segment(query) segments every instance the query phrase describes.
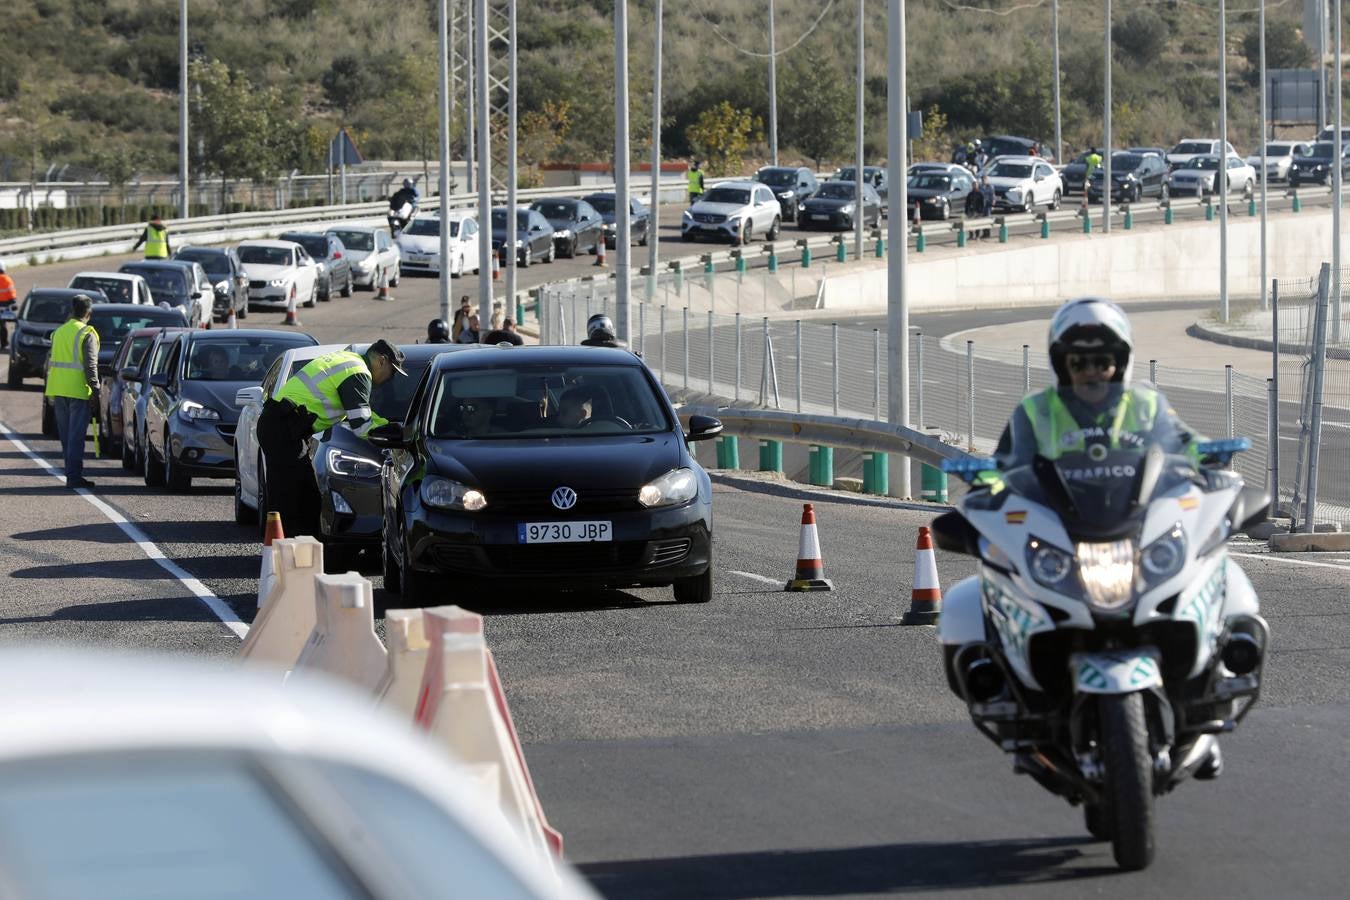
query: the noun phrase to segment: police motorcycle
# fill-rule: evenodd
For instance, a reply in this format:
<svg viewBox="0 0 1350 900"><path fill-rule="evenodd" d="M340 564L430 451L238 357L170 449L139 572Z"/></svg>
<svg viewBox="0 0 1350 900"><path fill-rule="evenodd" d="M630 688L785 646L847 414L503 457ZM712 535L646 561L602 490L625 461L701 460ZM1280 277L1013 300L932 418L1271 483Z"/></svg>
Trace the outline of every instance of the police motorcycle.
<svg viewBox="0 0 1350 900"><path fill-rule="evenodd" d="M931 528L939 548L976 557L980 570L948 591L938 627L950 687L966 702L975 728L1014 756L1014 772L1028 774L1048 790L1085 809L1086 828L1097 840L1111 840L1114 859L1123 870L1144 869L1154 856L1154 802L1189 777L1213 778L1221 767L1216 736L1233 730L1257 700L1270 635L1251 583L1226 550L1229 537L1265 519L1270 497L1224 467L1251 443L1244 438L1198 444L1199 463L1178 443L1119 448L1091 444L1053 460L1037 455L1030 463L996 473L993 460L970 457L945 462L944 467L973 485L957 509L938 517Z"/></svg>
<svg viewBox="0 0 1350 900"><path fill-rule="evenodd" d="M396 239L408 225L415 213L415 206L410 202L405 202L396 208L391 204L387 214L387 223L392 236Z"/></svg>

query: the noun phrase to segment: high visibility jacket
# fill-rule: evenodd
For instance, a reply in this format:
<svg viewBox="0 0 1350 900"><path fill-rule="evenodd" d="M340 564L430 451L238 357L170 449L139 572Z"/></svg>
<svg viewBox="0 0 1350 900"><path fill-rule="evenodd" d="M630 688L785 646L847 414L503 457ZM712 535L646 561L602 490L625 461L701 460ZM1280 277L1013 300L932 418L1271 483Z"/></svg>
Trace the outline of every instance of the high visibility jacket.
<svg viewBox="0 0 1350 900"><path fill-rule="evenodd" d="M695 169L690 169L687 173L688 189L689 193L694 194L701 193L703 189L702 185L703 177L701 170Z"/></svg>
<svg viewBox="0 0 1350 900"><path fill-rule="evenodd" d="M8 274L0 273L0 304L14 303L17 299L17 292L15 284L12 278Z"/></svg>
<svg viewBox="0 0 1350 900"><path fill-rule="evenodd" d="M52 334L52 343L44 393L48 396L87 399L93 394L87 380L82 352L84 341L92 340L97 354L98 338L93 326L75 319L69 319Z"/></svg>
<svg viewBox="0 0 1350 900"><path fill-rule="evenodd" d="M363 356L350 351L337 351L319 356L307 364L287 381L278 395L279 400L288 400L313 414L315 434L345 419L356 433L363 436L373 427L386 424L387 420L372 411L369 406L369 388L371 376ZM339 391L343 383L353 378L364 379L365 390L356 394L362 398L346 404Z"/></svg>
<svg viewBox="0 0 1350 900"><path fill-rule="evenodd" d="M1099 415L1094 423L1082 424L1073 416L1056 388L1051 387L1023 398L1020 406L1033 427L1039 455L1052 460L1064 454L1085 451L1088 436L1105 438L1093 443L1105 443L1110 449L1119 449L1122 445L1137 446L1139 442L1125 436L1138 435L1145 436L1152 432L1159 410L1159 393L1148 388L1132 387L1125 390L1114 405Z"/></svg>
<svg viewBox="0 0 1350 900"><path fill-rule="evenodd" d="M145 258L149 259L156 258L168 258L167 228L163 226L156 226L152 224L146 226Z"/></svg>

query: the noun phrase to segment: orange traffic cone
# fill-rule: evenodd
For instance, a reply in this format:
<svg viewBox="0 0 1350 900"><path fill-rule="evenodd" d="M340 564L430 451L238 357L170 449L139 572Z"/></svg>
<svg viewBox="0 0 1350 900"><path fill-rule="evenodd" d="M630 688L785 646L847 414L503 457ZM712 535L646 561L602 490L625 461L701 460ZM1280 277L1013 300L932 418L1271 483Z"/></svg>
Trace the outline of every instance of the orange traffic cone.
<svg viewBox="0 0 1350 900"><path fill-rule="evenodd" d="M271 585L274 580L273 563L273 540L285 538L279 512L269 511L266 515L266 525L262 552L258 599L258 608L261 608L270 591Z"/></svg>
<svg viewBox="0 0 1350 900"><path fill-rule="evenodd" d="M903 616L902 625L934 624L941 613L941 595L933 543L929 527L920 527L917 539L910 610Z"/></svg>
<svg viewBox="0 0 1350 900"><path fill-rule="evenodd" d="M375 298L376 300L385 301L393 300L394 298L390 291L389 284L389 274L387 270L381 270L379 278L378 290Z"/></svg>
<svg viewBox="0 0 1350 900"><path fill-rule="evenodd" d="M492 261L492 280L496 281L500 279L500 275L501 269L504 264L505 249L503 246L497 253L493 254Z"/></svg>
<svg viewBox="0 0 1350 900"><path fill-rule="evenodd" d="M235 311L232 307L228 314L226 322L226 327L229 329L237 329L237 320Z"/></svg>
<svg viewBox="0 0 1350 900"><path fill-rule="evenodd" d="M921 226L922 219L920 202L915 200L913 215L913 224L916 228Z"/></svg>
<svg viewBox="0 0 1350 900"><path fill-rule="evenodd" d="M596 260L593 265L596 267L606 267L606 237L602 234L596 246Z"/></svg>
<svg viewBox="0 0 1350 900"><path fill-rule="evenodd" d="M282 324L290 326L298 326L301 324L296 313L296 293L293 285L291 291L288 301L287 309L285 318Z"/></svg>
<svg viewBox="0 0 1350 900"><path fill-rule="evenodd" d="M785 590L803 592L832 590L832 583L823 576L823 564L817 532L815 516L812 504L806 503L802 515L798 556L795 576L786 583Z"/></svg>

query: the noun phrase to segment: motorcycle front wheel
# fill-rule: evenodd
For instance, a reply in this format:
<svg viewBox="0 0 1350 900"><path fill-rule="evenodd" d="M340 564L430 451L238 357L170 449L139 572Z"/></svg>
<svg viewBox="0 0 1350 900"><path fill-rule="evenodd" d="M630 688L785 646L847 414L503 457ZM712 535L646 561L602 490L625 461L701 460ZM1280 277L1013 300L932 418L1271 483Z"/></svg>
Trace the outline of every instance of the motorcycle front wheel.
<svg viewBox="0 0 1350 900"><path fill-rule="evenodd" d="M1151 862L1154 854L1154 806L1152 765L1142 694L1132 693L1125 695L1103 695L1099 701L1100 735L1105 772L1104 794L1114 859L1121 868L1128 871L1145 869Z"/></svg>

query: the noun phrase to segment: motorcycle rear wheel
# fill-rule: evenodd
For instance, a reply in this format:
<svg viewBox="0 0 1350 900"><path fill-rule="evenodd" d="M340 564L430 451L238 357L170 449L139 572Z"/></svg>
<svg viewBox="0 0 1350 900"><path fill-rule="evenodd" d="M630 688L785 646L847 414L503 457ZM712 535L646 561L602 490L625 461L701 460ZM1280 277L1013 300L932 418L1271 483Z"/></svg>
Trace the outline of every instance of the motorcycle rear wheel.
<svg viewBox="0 0 1350 900"><path fill-rule="evenodd" d="M1154 806L1152 764L1142 694L1132 693L1125 695L1103 695L1099 702L1100 732L1103 759L1105 763L1105 819L1109 826L1114 860L1126 871L1142 870L1150 864L1154 855Z"/></svg>

